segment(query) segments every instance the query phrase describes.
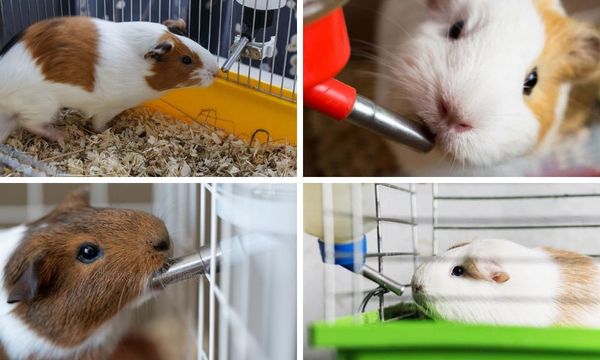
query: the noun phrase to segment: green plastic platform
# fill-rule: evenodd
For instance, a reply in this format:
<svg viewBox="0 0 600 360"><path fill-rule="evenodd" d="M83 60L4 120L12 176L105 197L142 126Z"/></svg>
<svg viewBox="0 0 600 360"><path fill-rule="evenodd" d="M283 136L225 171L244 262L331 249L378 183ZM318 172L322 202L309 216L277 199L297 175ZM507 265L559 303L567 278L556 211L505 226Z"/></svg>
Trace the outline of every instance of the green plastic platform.
<svg viewBox="0 0 600 360"><path fill-rule="evenodd" d="M317 323L311 327L310 340L314 347L336 349L340 360L427 359L443 360L456 359L482 359L486 360L515 359L539 360L548 359L600 359L600 330L575 328L537 328L473 325L431 320L394 320L381 322L377 311L363 314L359 318L351 316L342 318L333 324ZM414 310L410 305L401 304L385 310L385 318L393 318Z"/></svg>

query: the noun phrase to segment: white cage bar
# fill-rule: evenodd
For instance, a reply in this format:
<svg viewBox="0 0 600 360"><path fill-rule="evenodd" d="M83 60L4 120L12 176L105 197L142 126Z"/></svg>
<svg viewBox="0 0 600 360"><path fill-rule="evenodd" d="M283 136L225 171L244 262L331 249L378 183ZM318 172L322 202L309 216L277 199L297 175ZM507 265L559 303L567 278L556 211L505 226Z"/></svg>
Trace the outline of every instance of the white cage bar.
<svg viewBox="0 0 600 360"><path fill-rule="evenodd" d="M200 192L205 197L204 212L210 203L209 220L200 222L200 234L209 234L210 249L213 258L219 245L223 252L223 260L217 273L216 262L212 262L210 274L200 283L199 294L198 321L200 325L198 359L291 359L295 357L296 253L296 185L266 184L258 185L244 184L201 185ZM204 235L198 238L198 244L206 244ZM202 326L208 322L208 338ZM235 255L227 256L228 248Z"/></svg>

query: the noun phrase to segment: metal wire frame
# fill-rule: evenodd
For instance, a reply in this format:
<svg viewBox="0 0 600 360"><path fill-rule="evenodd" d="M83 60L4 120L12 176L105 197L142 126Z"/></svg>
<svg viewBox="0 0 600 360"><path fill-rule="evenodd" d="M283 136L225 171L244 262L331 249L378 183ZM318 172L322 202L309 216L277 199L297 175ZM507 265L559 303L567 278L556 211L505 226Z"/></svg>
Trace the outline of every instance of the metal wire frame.
<svg viewBox="0 0 600 360"><path fill-rule="evenodd" d="M352 184L351 199L351 208L353 233L353 238L357 239L362 236L362 221L374 221L376 225L376 237L377 243L375 252L367 252L366 258L377 258L377 271L384 274L384 259L389 257L404 258L408 257L416 269L418 256L419 228L417 209L417 193L415 184L411 184L407 187L386 183L375 183L373 195L365 193L360 196L357 195L360 184ZM324 266L324 287L325 301L324 306L325 321L334 322L336 318L336 297L346 298L352 297L352 308L364 313L369 302L374 298L378 299L378 311L381 319L385 320L385 296L389 291L381 287L363 289L362 283L358 281L360 277L353 277L352 288L351 292L336 292L335 266ZM334 230L333 184L322 184L323 236L325 255L325 263L332 265L335 258L334 241L335 237ZM413 252L384 252L382 248L383 241L382 226L387 223L391 223L403 226L410 226L410 240L413 245ZM410 212L408 218L389 216L382 216L382 189L386 189L409 196L407 202ZM373 196L375 201L375 214L370 216L362 214L360 207L362 196ZM361 258L361 254L355 254L355 259Z"/></svg>
<svg viewBox="0 0 600 360"><path fill-rule="evenodd" d="M440 225L439 212L439 207L442 202L465 202L469 201L474 202L503 202L523 200L530 200L534 201L541 200L577 199L592 198L600 198L600 193L591 193L571 194L567 193L540 195L523 195L501 196L490 195L474 196L445 196L439 195L439 188L440 184L432 184L432 238L433 250L432 252L434 256L438 254L438 232L443 231L487 230L547 230L570 229L589 229L600 228L600 220L594 219L585 223L571 224L563 222L544 224L540 223L528 224L518 224L514 223L502 224L492 224L488 223L473 225L458 225L450 224ZM600 257L600 254L586 254L592 257Z"/></svg>
<svg viewBox="0 0 600 360"><path fill-rule="evenodd" d="M257 303L255 295L262 291L264 296L277 301L271 293L280 285L272 283L273 279L281 279L286 269L274 268L272 263L266 264L261 263L261 270L257 270L256 263L248 256L235 258L224 256L217 275L216 262L211 262L210 272L206 277L206 281L201 281L198 290L199 305L198 310L198 359L204 360L225 359L263 359L286 358L280 354L287 351L280 346L276 351L268 343L274 332L285 338L287 332L278 324L293 323L295 316L283 320L280 315L276 328L267 325L270 314L281 314L264 301ZM199 188L201 201L199 206L200 214L206 214L200 218L198 242L200 246L210 245L211 257L216 253L218 244L223 249L223 243L232 238L248 236L246 244L249 248L253 240L261 240L254 236L259 233L267 237L276 236L261 227L256 230L241 230L246 225L234 222L223 215L226 206L231 207L235 202L238 206L243 207L232 195L235 188L252 189L257 192L247 195L252 205L265 204L258 193L266 194L270 189L275 203L289 203L292 199L286 197L286 193L277 193L271 185L261 185L201 184ZM258 313L263 324L262 329L269 328L269 333L258 331L255 326ZM288 229L294 234L290 243L295 255L295 229ZM277 212L281 219L288 219L292 214ZM278 240L289 244L283 235L277 234ZM282 253L269 252L268 258ZM256 287L256 279L260 279L262 285ZM290 270L295 280L295 267ZM244 220L249 218L248 213L243 213ZM289 338L295 338L295 334L290 332ZM291 184L284 189L286 191L292 188Z"/></svg>
<svg viewBox="0 0 600 360"><path fill-rule="evenodd" d="M289 9L287 19L282 18L282 8L276 9L275 32L274 34L277 44L281 36L285 36L285 47L282 70L279 74L275 72L273 66L279 57L279 52L276 52L271 62L271 69L270 74L262 75L266 71L263 66L268 65L265 60L255 61L251 61L249 66L245 65L243 60L239 58L233 68L237 68L234 75L227 73L224 77L228 80L251 87L257 90L286 100L295 101L297 82L297 71L292 81L289 81L285 74L288 67L288 62L290 49L289 45L292 37L297 34L297 30L293 26L293 22L297 1L292 0L288 2ZM263 41L267 41L267 18L264 19L264 24L256 24L257 13L256 6L257 0L242 0L242 8L240 12L239 20L238 24L242 24L247 9L253 8L251 35L252 38L259 34L255 29L260 25L263 29L262 34ZM230 43L237 33L235 27L235 23L232 18L228 27ZM221 34L219 34L217 47L220 49L222 43ZM270 2L274 3L280 0L267 0L266 4L268 8ZM258 81L258 86L252 86L251 79ZM211 13L210 18L212 21L212 1L209 10ZM224 28L221 24L221 16L219 19L219 28ZM281 27L282 23L288 23L283 30ZM291 95L285 95L286 90L291 91ZM246 76L246 81L242 81L242 76ZM223 0L221 4L220 10L222 11ZM224 62L225 58L219 61ZM208 29L212 29L211 25Z"/></svg>
<svg viewBox="0 0 600 360"><path fill-rule="evenodd" d="M243 7L234 0L209 0L207 10L202 0L26 0L0 0L0 44L7 42L10 38L33 23L41 20L59 16L86 15L119 22L128 21L146 21L161 22L167 19L178 17L185 19L188 24L187 35L197 42L201 43L217 56L220 63L224 63L246 10L256 6L257 0L242 0ZM263 24L256 23L257 11L253 11L252 37L268 39L272 31L279 47L285 46L284 50L276 51L274 57L258 61L242 59L237 60L237 72L220 75L225 79L232 82L281 99L296 102L297 72L290 78L291 69L296 67L289 64L290 52L296 50L289 43L297 33L297 28L293 26L298 0L287 0L285 13L281 7L276 11L274 29L268 32L266 27L267 21L266 16ZM270 2L274 3L281 0L267 0L267 7ZM234 19L235 12L240 12L240 17ZM280 70L276 70L276 63L281 63ZM259 26L263 28L260 32L256 30Z"/></svg>
<svg viewBox="0 0 600 360"><path fill-rule="evenodd" d="M374 186L375 206L377 245L377 253L368 253L366 257L377 257L377 268L380 273L384 272L383 264L386 257L412 256L413 265L416 270L417 264L418 250L418 230L416 200L417 202L416 185L411 183L408 189L397 185L382 183L376 183ZM393 223L411 226L411 240L413 247L413 253L397 252L382 252L382 240L381 227L382 223ZM410 206L410 218L406 219L381 216L381 188L385 188L402 193L408 194ZM378 305L379 317L385 321L385 292L376 289L371 293L376 294L379 300ZM363 302L362 309L364 310L368 301L372 295L368 293Z"/></svg>

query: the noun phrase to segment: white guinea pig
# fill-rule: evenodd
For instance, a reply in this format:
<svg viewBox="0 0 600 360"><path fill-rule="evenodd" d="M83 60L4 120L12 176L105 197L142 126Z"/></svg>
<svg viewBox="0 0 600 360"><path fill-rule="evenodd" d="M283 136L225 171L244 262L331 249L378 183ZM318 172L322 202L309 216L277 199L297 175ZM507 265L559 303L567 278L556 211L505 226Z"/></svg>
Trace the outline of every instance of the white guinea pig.
<svg viewBox="0 0 600 360"><path fill-rule="evenodd" d="M592 258L573 252L548 248L530 248L505 240L485 239L454 246L442 255L434 258L418 267L412 279L413 298L433 318L472 323L533 326L547 326L556 325L600 327L600 268Z"/></svg>
<svg viewBox="0 0 600 360"><path fill-rule="evenodd" d="M168 232L162 221L152 215L139 211L90 207L88 191L80 190L71 194L53 211L37 221L0 231L0 359L20 360L29 359L104 359L110 355L127 330L129 310L150 297L153 292L150 288L150 278L167 267L171 244Z"/></svg>
<svg viewBox="0 0 600 360"><path fill-rule="evenodd" d="M461 175L464 169L489 167L528 154L554 141L562 130L580 127L589 118L598 90L597 72L600 61L600 36L593 27L567 17L560 0L387 0L380 19L378 41L380 67L378 72L384 74L377 82L377 101L408 118L426 123L435 134L437 149L429 155L419 155L398 146L394 146L400 166L413 175Z"/></svg>
<svg viewBox="0 0 600 360"><path fill-rule="evenodd" d="M60 138L59 134L47 127L52 121L60 108L70 108L82 111L87 117L92 118L95 128L100 132L117 115L125 110L157 97L171 89L195 86L209 86L218 72L216 57L191 39L178 35L185 31L184 20L164 22L168 26L147 22L133 22L115 23L87 17L66 17L52 19L36 23L14 38L0 51L0 143L4 140L16 126L22 126L32 132L53 140Z"/></svg>

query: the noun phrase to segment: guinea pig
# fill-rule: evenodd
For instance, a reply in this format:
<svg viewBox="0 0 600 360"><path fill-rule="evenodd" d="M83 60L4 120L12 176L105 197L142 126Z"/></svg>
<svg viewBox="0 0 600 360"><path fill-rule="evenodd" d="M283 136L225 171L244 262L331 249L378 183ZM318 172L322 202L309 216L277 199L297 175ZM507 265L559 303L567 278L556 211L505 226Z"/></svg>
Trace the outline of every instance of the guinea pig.
<svg viewBox="0 0 600 360"><path fill-rule="evenodd" d="M155 291L150 288L150 277L167 268L171 244L169 235L163 222L150 214L139 211L90 207L87 189L82 189L69 195L52 212L36 221L0 231L0 355L0 359L77 359L87 356L98 360L111 353L125 334L130 310L149 298Z"/></svg>
<svg viewBox="0 0 600 360"><path fill-rule="evenodd" d="M529 248L507 240L485 239L457 245L452 247L442 255L434 257L417 268L412 280L413 298L431 318L470 323L545 327L554 325L596 327L600 326L600 268L592 258L573 252L544 247Z"/></svg>
<svg viewBox="0 0 600 360"><path fill-rule="evenodd" d="M59 108L71 108L81 111L86 117L92 118L96 131L102 131L115 116L125 110L160 96L168 90L194 86L205 87L211 84L218 72L218 64L215 56L194 41L178 34L185 33L185 21L167 21L164 25L148 22L132 22L116 23L88 17L64 17L38 22L13 38L0 52L0 143L18 126L51 140L58 140L61 134L47 126L54 120Z"/></svg>
<svg viewBox="0 0 600 360"><path fill-rule="evenodd" d="M525 155L533 154L557 141L562 133L580 128L589 119L598 93L600 56L600 35L595 28L567 16L559 0L408 0L404 1L388 0L383 7L377 40L380 78L377 82L376 98L379 103L410 119L424 122L435 134L436 150L427 155L418 155L399 146L393 146L400 166L412 175L453 175L464 174L463 170L488 168Z"/></svg>

